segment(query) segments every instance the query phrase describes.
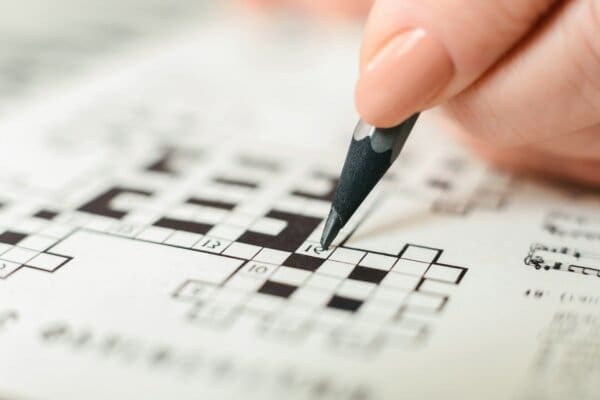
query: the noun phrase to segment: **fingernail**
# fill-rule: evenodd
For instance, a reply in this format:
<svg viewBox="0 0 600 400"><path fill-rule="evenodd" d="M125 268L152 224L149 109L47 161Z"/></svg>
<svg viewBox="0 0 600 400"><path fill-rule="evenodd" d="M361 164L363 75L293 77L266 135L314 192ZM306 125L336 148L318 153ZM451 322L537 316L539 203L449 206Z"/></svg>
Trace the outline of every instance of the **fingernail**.
<svg viewBox="0 0 600 400"><path fill-rule="evenodd" d="M451 59L444 47L423 29L414 29L402 33L393 38L367 63L360 76L356 90L356 100L358 111L367 122L382 127L388 127L396 125L418 111L435 97L450 81L454 74L454 67Z"/></svg>

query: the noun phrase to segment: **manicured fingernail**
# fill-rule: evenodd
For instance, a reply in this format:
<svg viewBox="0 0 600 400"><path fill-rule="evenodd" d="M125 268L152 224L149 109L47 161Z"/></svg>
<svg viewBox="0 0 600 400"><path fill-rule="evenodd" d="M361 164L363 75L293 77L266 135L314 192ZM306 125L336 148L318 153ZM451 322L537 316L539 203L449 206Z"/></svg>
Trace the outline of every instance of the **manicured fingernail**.
<svg viewBox="0 0 600 400"><path fill-rule="evenodd" d="M454 68L452 60L443 46L423 29L415 29L401 33L390 40L371 60L362 71L356 90L356 100L358 111L366 121L381 127L387 127L396 125L414 113L418 111L435 97L450 81L454 74Z"/></svg>

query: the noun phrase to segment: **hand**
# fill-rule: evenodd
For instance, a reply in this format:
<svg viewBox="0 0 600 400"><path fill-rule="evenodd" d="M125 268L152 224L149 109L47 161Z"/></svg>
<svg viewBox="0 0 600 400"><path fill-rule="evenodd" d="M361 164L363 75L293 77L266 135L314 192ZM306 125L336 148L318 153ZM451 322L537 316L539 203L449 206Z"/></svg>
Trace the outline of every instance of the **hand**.
<svg viewBox="0 0 600 400"><path fill-rule="evenodd" d="M364 119L373 124L384 127L396 124L414 112L441 104L444 113L452 117L456 132L491 159L503 165L521 170L530 170L572 179L596 186L600 186L600 0L377 0L368 20L361 58L361 73L356 92L357 107Z"/></svg>
<svg viewBox="0 0 600 400"><path fill-rule="evenodd" d="M397 124L413 113L439 105L442 113L449 118L453 132L488 158L500 165L522 172L532 172L567 179L594 186L600 186L600 0L376 0L367 23L361 56L360 76L356 90L356 106L364 120L376 126L385 127ZM356 2L348 0L330 1L331 4ZM328 1L304 0L304 3L319 3Z"/></svg>

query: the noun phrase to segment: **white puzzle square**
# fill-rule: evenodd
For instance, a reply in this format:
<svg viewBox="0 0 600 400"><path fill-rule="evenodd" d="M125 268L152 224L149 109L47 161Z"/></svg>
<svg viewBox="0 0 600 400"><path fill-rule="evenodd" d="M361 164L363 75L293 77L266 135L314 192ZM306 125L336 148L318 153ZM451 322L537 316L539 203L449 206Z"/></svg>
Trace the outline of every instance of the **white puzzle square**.
<svg viewBox="0 0 600 400"><path fill-rule="evenodd" d="M262 202L262 203L250 201L246 201L236 207L236 210L245 214L250 215L257 217L262 216L269 212L272 208L272 204Z"/></svg>
<svg viewBox="0 0 600 400"><path fill-rule="evenodd" d="M266 248L263 248L253 259L256 261L273 264L280 265L293 253L283 251Z"/></svg>
<svg viewBox="0 0 600 400"><path fill-rule="evenodd" d="M6 252L15 246L5 243L0 243L0 255Z"/></svg>
<svg viewBox="0 0 600 400"><path fill-rule="evenodd" d="M208 300L217 288L214 284L212 284L205 282L193 280L189 280L184 283L177 291L174 296L179 299L187 301L204 301Z"/></svg>
<svg viewBox="0 0 600 400"><path fill-rule="evenodd" d="M207 236L205 236L192 247L196 249L213 253L220 253L228 247L232 243L231 241Z"/></svg>
<svg viewBox="0 0 600 400"><path fill-rule="evenodd" d="M370 296L369 301L385 302L397 306L403 304L403 303L411 292L409 291L413 289L402 289L397 287L383 286L379 286Z"/></svg>
<svg viewBox="0 0 600 400"><path fill-rule="evenodd" d="M180 220L191 221L197 220L197 217L199 213L199 207L194 205L183 203L185 204L179 204L174 207L169 209L166 215L167 217Z"/></svg>
<svg viewBox="0 0 600 400"><path fill-rule="evenodd" d="M334 246L327 250L324 250L318 242L311 242L307 241L302 244L295 252L301 254L324 259L328 258L331 253L335 250Z"/></svg>
<svg viewBox="0 0 600 400"><path fill-rule="evenodd" d="M329 328L343 325L346 322L351 319L352 314L341 310L329 308L324 308L313 315L311 319L317 326L325 328L325 327L329 327Z"/></svg>
<svg viewBox="0 0 600 400"><path fill-rule="evenodd" d="M22 266L20 263L10 262L11 261L0 260L0 279L8 277L8 276Z"/></svg>
<svg viewBox="0 0 600 400"><path fill-rule="evenodd" d="M41 235L34 235L29 236L19 242L19 246L33 250L39 251L43 251L47 249L51 246L56 243L56 239Z"/></svg>
<svg viewBox="0 0 600 400"><path fill-rule="evenodd" d="M50 272L54 271L66 262L68 261L68 258L60 256L44 253L42 253L25 263L29 266L45 270Z"/></svg>
<svg viewBox="0 0 600 400"><path fill-rule="evenodd" d="M110 226L106 231L106 233L114 235L122 236L131 238L136 236L143 230L143 226L126 223L118 223Z"/></svg>
<svg viewBox="0 0 600 400"><path fill-rule="evenodd" d="M192 246L202 239L203 235L182 231L176 231L166 239L164 243L171 245L188 248L194 247Z"/></svg>
<svg viewBox="0 0 600 400"><path fill-rule="evenodd" d="M290 196L279 200L273 205L278 210L284 211L290 213L302 214L302 213L306 206L306 200L302 198Z"/></svg>
<svg viewBox="0 0 600 400"><path fill-rule="evenodd" d="M306 207L303 211L303 214L312 216L320 218L326 218L329 213L331 209L331 205L329 202L318 200L314 200L310 199L312 200L308 200Z"/></svg>
<svg viewBox="0 0 600 400"><path fill-rule="evenodd" d="M463 271L461 268L432 264L426 273L425 277L429 279L433 279L446 282L457 283Z"/></svg>
<svg viewBox="0 0 600 400"><path fill-rule="evenodd" d="M277 269L277 265L273 264L250 261L243 266L240 270L240 273L252 275L260 277L266 279Z"/></svg>
<svg viewBox="0 0 600 400"><path fill-rule="evenodd" d="M424 275L429 267L429 264L427 263L400 258L393 267L392 271L398 272L411 275L416 275L420 276Z"/></svg>
<svg viewBox="0 0 600 400"><path fill-rule="evenodd" d="M351 249L341 248L338 247L330 256L329 259L335 261L343 262L353 264L358 264L361 259L365 256L366 252Z"/></svg>
<svg viewBox="0 0 600 400"><path fill-rule="evenodd" d="M207 234L213 237L233 241L239 238L246 230L245 228L227 225L217 225L210 230Z"/></svg>
<svg viewBox="0 0 600 400"><path fill-rule="evenodd" d="M261 247L253 245L241 243L233 242L222 254L245 259L252 259L261 249Z"/></svg>
<svg viewBox="0 0 600 400"><path fill-rule="evenodd" d="M236 274L228 280L225 285L227 288L232 289L240 290L248 292L256 292L264 283L266 279L262 279L256 276L252 276L247 274Z"/></svg>
<svg viewBox="0 0 600 400"><path fill-rule="evenodd" d="M425 326L421 323L414 323L411 321L406 321L400 320L397 322L386 326L384 331L389 339L394 342L407 343L407 341L413 341L417 339L424 332Z"/></svg>
<svg viewBox="0 0 600 400"><path fill-rule="evenodd" d="M227 215L227 211L223 210L206 207L196 207L199 208L194 214L193 220L200 223L210 224L212 225L220 223Z"/></svg>
<svg viewBox="0 0 600 400"><path fill-rule="evenodd" d="M358 263L362 266L383 270L387 271L391 269L393 265L398 259L395 257L390 256L371 253L369 253Z"/></svg>
<svg viewBox="0 0 600 400"><path fill-rule="evenodd" d="M114 224L114 220L107 218L95 216L95 217L90 219L84 226L88 229L93 230L100 232L107 232Z"/></svg>
<svg viewBox="0 0 600 400"><path fill-rule="evenodd" d="M446 281L442 281L434 279L430 279L426 278L422 283L419 289L419 291L426 293L439 294L449 295L453 294L458 291L458 286L454 282Z"/></svg>
<svg viewBox="0 0 600 400"><path fill-rule="evenodd" d="M235 316L239 309L239 305L229 302L211 301L194 309L190 313L190 320L195 323L205 324L208 326L221 326L230 322Z"/></svg>
<svg viewBox="0 0 600 400"><path fill-rule="evenodd" d="M247 308L252 310L261 312L270 313L274 312L278 309L285 303L284 299L279 297L267 295L256 293L248 298L243 304L244 308Z"/></svg>
<svg viewBox="0 0 600 400"><path fill-rule="evenodd" d="M439 254L438 250L422 247L411 245L409 245L400 258L406 259L428 263L432 263Z"/></svg>
<svg viewBox="0 0 600 400"><path fill-rule="evenodd" d="M270 280L291 285L298 286L302 285L306 280L312 273L308 271L300 269L283 266L280 266L270 278Z"/></svg>
<svg viewBox="0 0 600 400"><path fill-rule="evenodd" d="M280 338L290 338L288 339L298 338L309 325L305 315L287 312L287 307L283 312L263 320L261 324L261 332L270 336Z"/></svg>
<svg viewBox="0 0 600 400"><path fill-rule="evenodd" d="M331 293L325 290L319 289L314 287L306 286L302 286L295 291L292 296L292 299L296 302L312 306L321 306L327 303L331 297Z"/></svg>
<svg viewBox="0 0 600 400"><path fill-rule="evenodd" d="M382 281L380 286L388 286L395 287L400 289L409 290L414 290L420 281L422 277L412 275L408 275L391 271Z"/></svg>
<svg viewBox="0 0 600 400"><path fill-rule="evenodd" d="M59 238L63 238L70 234L74 229L73 227L66 224L56 223L52 223L52 224L41 230L40 233L49 236Z"/></svg>
<svg viewBox="0 0 600 400"><path fill-rule="evenodd" d="M40 252L15 246L1 255L2 259L5 260L23 264L27 263L30 260Z"/></svg>
<svg viewBox="0 0 600 400"><path fill-rule="evenodd" d="M256 216L238 212L234 212L226 216L223 220L223 224L239 227L246 228L250 226L255 222Z"/></svg>
<svg viewBox="0 0 600 400"><path fill-rule="evenodd" d="M146 210L142 209L140 210L136 210L126 215L122 220L122 222L130 224L139 225L147 225L152 223L162 217L162 212L158 212L153 210Z"/></svg>
<svg viewBox="0 0 600 400"><path fill-rule="evenodd" d="M239 290L233 289L224 286L216 290L210 300L210 302L226 304L240 304L244 302L248 297L248 293Z"/></svg>
<svg viewBox="0 0 600 400"><path fill-rule="evenodd" d="M411 306L431 312L434 312L440 309L444 303L444 297L436 295L422 294L424 293L414 292L409 295L405 303L410 307Z"/></svg>
<svg viewBox="0 0 600 400"><path fill-rule="evenodd" d="M351 272L355 266L351 264L343 263L335 261L327 260L317 269L317 273L324 274L334 276L340 278L346 278Z"/></svg>
<svg viewBox="0 0 600 400"><path fill-rule="evenodd" d="M340 284L342 282L342 278L323 274L317 272L312 275L305 284L305 286L317 288L328 293L332 293Z"/></svg>
<svg viewBox="0 0 600 400"><path fill-rule="evenodd" d="M257 220L249 229L254 232L275 236L280 234L287 226L287 222L282 220L264 217Z"/></svg>
<svg viewBox="0 0 600 400"><path fill-rule="evenodd" d="M360 350L370 353L372 348L376 345L378 337L380 336L378 330L373 328L372 324L364 323L369 321L357 321L346 328L336 330L330 339L333 345L337 348L346 351L355 352ZM363 322L363 324L358 323Z"/></svg>
<svg viewBox="0 0 600 400"><path fill-rule="evenodd" d="M119 210L126 210L142 208L147 205L149 201L148 197L141 195L130 193L122 193L115 198L111 200L110 205L113 208Z"/></svg>
<svg viewBox="0 0 600 400"><path fill-rule="evenodd" d="M350 279L345 281L336 289L336 294L343 297L347 297L355 299L363 300L367 298L371 292L375 289L376 285L374 283L358 281Z"/></svg>
<svg viewBox="0 0 600 400"><path fill-rule="evenodd" d="M386 322L395 316L399 309L398 305L390 302L384 301L380 301L373 299L371 296L361 307L358 312L358 315L362 318L366 320L371 320L382 323Z"/></svg>
<svg viewBox="0 0 600 400"><path fill-rule="evenodd" d="M26 218L11 226L11 229L20 232L29 234L37 232L43 229L47 226L47 221L36 218Z"/></svg>
<svg viewBox="0 0 600 400"><path fill-rule="evenodd" d="M150 226L146 228L138 234L137 238L143 240L151 241L152 242L161 243L166 240L169 236L175 232L174 230L166 228Z"/></svg>

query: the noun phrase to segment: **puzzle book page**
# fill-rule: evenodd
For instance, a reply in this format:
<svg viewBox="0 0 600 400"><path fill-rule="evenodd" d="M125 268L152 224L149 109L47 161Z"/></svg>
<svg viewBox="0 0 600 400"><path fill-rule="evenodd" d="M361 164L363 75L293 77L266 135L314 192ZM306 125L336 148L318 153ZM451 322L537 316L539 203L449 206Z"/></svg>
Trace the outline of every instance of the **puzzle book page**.
<svg viewBox="0 0 600 400"><path fill-rule="evenodd" d="M141 45L131 56L99 57L67 84L40 75L47 94L35 97L21 86L23 103L5 102L19 112L2 114L0 161L0 398L21 399L351 399L355 400L416 399L598 399L600 387L600 197L579 188L554 186L517 178L493 169L453 142L436 119L423 117L399 160L326 252L318 243L356 118L351 101L358 33L317 28L308 31L274 21L261 24L215 11L192 23L180 15L179 25L152 45Z"/></svg>

